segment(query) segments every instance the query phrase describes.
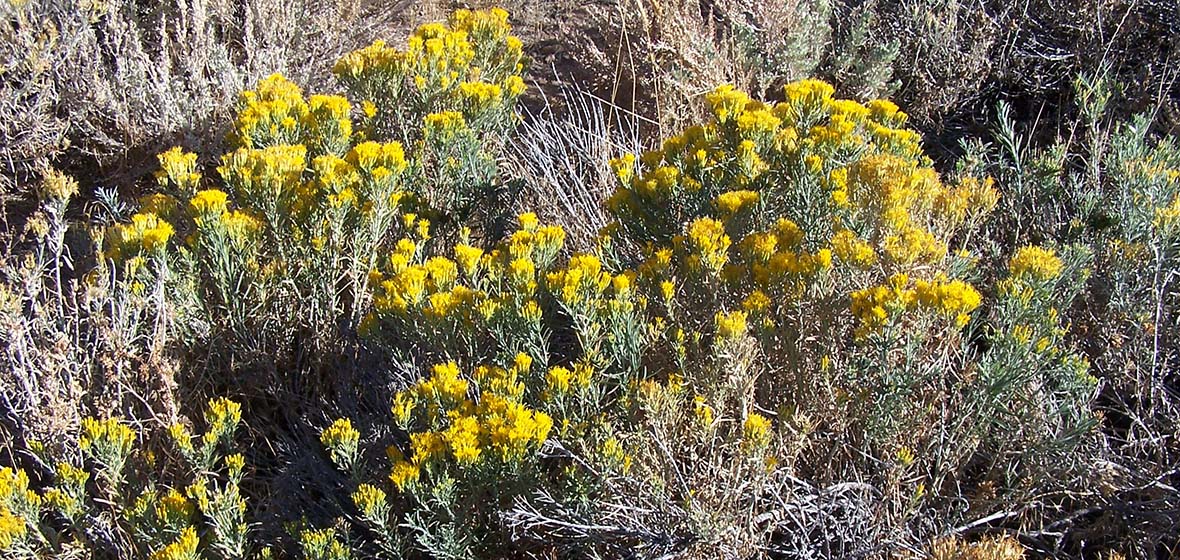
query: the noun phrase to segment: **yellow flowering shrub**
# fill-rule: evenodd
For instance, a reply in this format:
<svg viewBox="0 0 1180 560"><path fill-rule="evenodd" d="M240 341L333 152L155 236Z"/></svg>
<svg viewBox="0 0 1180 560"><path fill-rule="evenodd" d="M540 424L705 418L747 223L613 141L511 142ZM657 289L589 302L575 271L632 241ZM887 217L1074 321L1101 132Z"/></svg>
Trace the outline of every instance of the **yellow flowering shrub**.
<svg viewBox="0 0 1180 560"><path fill-rule="evenodd" d="M608 223L592 243L526 211L506 220L520 177L500 176L524 87L525 56L503 10L455 11L446 22L421 25L397 49L380 40L341 57L333 68L340 92L308 92L278 73L261 80L238 97L224 154L195 153L176 147L159 154L155 186L129 210L100 190L103 216L93 228L100 264L80 282L88 324L70 336L117 333L115 353L143 354L144 371L177 358L179 376L164 376L161 396L190 411L191 394L168 395L173 380L245 396L248 409L223 397L205 401L201 430L170 409L163 435L146 419L86 418L55 458L30 441L26 458L39 472L0 467L0 555L21 558L91 555L151 559L270 558L244 495L274 497L276 477L308 484L275 503L316 503L288 527L287 554L336 560L354 557L488 558L579 554L596 557L793 555L788 545L817 535L803 522L900 534L897 545L954 527L1035 526L1041 511L1084 503L1085 493L1053 493L1060 458L1092 441L1102 418L1092 406L1100 371L1106 388L1128 370L1140 379L1167 380L1180 232L1180 158L1172 145L1091 144L1113 154L1076 179L1095 187L1106 172L1119 183L1100 196L1044 188L1042 175L1075 171L1065 155L1056 171L1045 157L992 180L988 166L967 160L954 172L939 173L904 111L888 100L844 100L823 80L792 81L767 103L726 84L703 94L710 116L651 147L608 162L616 187L604 202ZM0 295L16 318L62 302L62 217L79 183L49 169L37 193L43 214L27 233L59 239L56 262L39 254L18 272L57 276L48 296ZM940 543L929 554L1020 556L1014 542ZM57 361L109 375L121 393L125 362L85 352ZM1010 211L1038 209L1062 191L1075 211L1067 226ZM1139 354L1113 352L1078 333L1104 320L1116 325L1109 346L1134 341ZM1077 240L1092 241L1103 288L1079 300L1092 256ZM232 450L241 424L282 441L256 440L247 457ZM1022 142L1010 133L998 143L1020 160ZM91 295L107 278L118 298ZM1159 477L1136 492L1157 492Z"/></svg>
<svg viewBox="0 0 1180 560"><path fill-rule="evenodd" d="M398 51L379 41L339 59L334 71L345 94L307 94L280 74L271 75L240 95L229 138L230 150L221 156L213 176L204 176L199 156L176 147L159 155L158 192L146 195L129 222L112 225L106 235L106 257L123 264L123 274L137 291L166 284L193 296L215 334L209 338L227 345L230 352L259 356L289 348L301 333L312 332L320 353L331 353L339 325L354 329L368 310L370 273L378 267L379 255L405 235L421 246L438 237L453 238L460 226L491 215L476 202L496 185L496 153L516 123L515 102L524 91L522 43L512 35L504 10L456 11L445 24L423 24L408 40L406 50ZM464 304L464 293L434 297L433 317ZM254 332L277 327L276 337L262 344ZM468 271L481 259L468 253L458 259ZM412 284L412 270L401 279ZM292 305L304 311L290 314Z"/></svg>
<svg viewBox="0 0 1180 560"><path fill-rule="evenodd" d="M99 545L120 557L189 560L212 555L243 559L251 549L247 540L246 503L239 488L246 462L240 454L226 454L242 416L240 404L221 397L207 402L204 417L207 430L196 436L180 423L168 430L177 461L163 470L156 462L157 453L138 432L119 418L84 418L78 440L70 444L82 450L87 461L78 466L67 460L57 460L51 483L39 491L30 488L28 475L22 469L0 468L0 551L7 557L50 557L71 550L98 550ZM109 535L96 544L90 526L98 519L107 519ZM28 442L41 462L53 461L42 443Z"/></svg>
<svg viewBox="0 0 1180 560"><path fill-rule="evenodd" d="M735 307L755 290L770 300L771 311L805 300L829 301L848 296L863 338L916 309L932 309L960 328L981 301L973 286L949 276L948 246L962 231L976 227L999 200L991 181L965 177L947 185L922 155L917 134L902 127L906 116L886 101L864 104L835 98L831 86L812 80L786 85L784 103L761 103L726 85L707 95L715 120L665 140L661 148L638 157L628 156L612 162L621 184L607 203L617 220L612 232L647 247L648 259L667 249L682 257L685 270L661 268L657 282L693 279L691 284L709 290L720 283ZM891 289L895 294L892 308L884 304ZM654 263L645 263L640 273L655 271ZM925 297L905 297L906 293L920 289Z"/></svg>
<svg viewBox="0 0 1180 560"><path fill-rule="evenodd" d="M419 26L410 36L405 50L399 51L379 41L342 57L332 69L335 75L355 97L372 109L373 115L366 115L365 125L384 135L412 134L405 126L430 115L456 110L469 123L500 120L506 110L510 114L513 101L524 92L525 87L521 77L524 62L521 41L512 35L506 11L496 8L486 11L456 10L445 23L432 23Z"/></svg>

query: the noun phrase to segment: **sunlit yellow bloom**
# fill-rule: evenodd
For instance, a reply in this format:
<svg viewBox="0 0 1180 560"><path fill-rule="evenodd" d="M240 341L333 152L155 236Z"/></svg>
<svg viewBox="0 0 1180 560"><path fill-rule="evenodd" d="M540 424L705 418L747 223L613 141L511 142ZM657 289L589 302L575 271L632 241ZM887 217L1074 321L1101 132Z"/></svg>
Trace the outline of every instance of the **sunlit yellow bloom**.
<svg viewBox="0 0 1180 560"><path fill-rule="evenodd" d="M414 409L414 400L410 395L404 392L399 392L395 394L391 408L391 411L396 422L400 426L407 426Z"/></svg>
<svg viewBox="0 0 1180 560"><path fill-rule="evenodd" d="M726 192L718 196L715 202L718 209L724 216L731 216L745 209L751 208L758 203L759 197L758 193L747 190L741 190Z"/></svg>
<svg viewBox="0 0 1180 560"><path fill-rule="evenodd" d="M350 454L354 452L359 442L360 434L352 425L350 420L346 418L342 418L336 420L327 428L321 432L320 441L325 447L334 453L340 453L344 455Z"/></svg>
<svg viewBox="0 0 1180 560"><path fill-rule="evenodd" d="M189 204L191 212L194 217L199 217L210 214L218 215L226 211L228 196L225 192L217 189L207 189L199 192L190 199Z"/></svg>
<svg viewBox="0 0 1180 560"><path fill-rule="evenodd" d="M513 288L520 292L532 292L535 286L535 266L531 259L524 257L513 259L509 265L509 273L508 278Z"/></svg>
<svg viewBox="0 0 1180 560"><path fill-rule="evenodd" d="M762 415L755 413L750 413L743 423L743 439L742 444L745 449L750 450L755 450L764 448L770 443L770 421Z"/></svg>
<svg viewBox="0 0 1180 560"><path fill-rule="evenodd" d="M171 489L167 494L161 496L155 508L156 517L166 524L172 526L176 526L182 524L187 524L191 517L196 513L196 509L189 499L175 489Z"/></svg>
<svg viewBox="0 0 1180 560"><path fill-rule="evenodd" d="M418 465L403 461L399 461L393 465L389 478L392 483L397 487L399 491L405 491L406 487L417 482L420 475L420 469Z"/></svg>
<svg viewBox="0 0 1180 560"><path fill-rule="evenodd" d="M734 311L729 313L719 312L715 315L716 333L719 339L724 340L729 340L743 336L746 332L747 328L747 313L743 311Z"/></svg>
<svg viewBox="0 0 1180 560"><path fill-rule="evenodd" d="M714 115L719 123L725 123L732 118L736 118L744 110L750 99L745 93L738 90L731 84L723 84L710 93L706 95L706 99L712 108Z"/></svg>
<svg viewBox="0 0 1180 560"><path fill-rule="evenodd" d="M831 85L819 80L804 80L790 83L784 86L784 93L787 100L791 103L812 106L820 106L826 101L830 100L835 91Z"/></svg>
<svg viewBox="0 0 1180 560"><path fill-rule="evenodd" d="M710 218L698 218L690 225L687 236L701 265L705 270L717 273L723 268L728 259L728 249L730 245L730 239L726 233L723 224Z"/></svg>
<svg viewBox="0 0 1180 560"><path fill-rule="evenodd" d="M771 303L769 297L763 292L759 290L755 290L743 300L742 305L743 310L751 314L761 313L767 310Z"/></svg>
<svg viewBox="0 0 1180 560"><path fill-rule="evenodd" d="M93 418L84 418L81 423L82 431L82 436L79 441L79 446L84 450L89 450L95 446L109 446L123 456L128 455L136 438L136 432L116 418L110 418L103 420L97 420Z"/></svg>
<svg viewBox="0 0 1180 560"><path fill-rule="evenodd" d="M852 232L848 230L841 230L834 235L830 241L833 253L843 262L859 268L866 268L876 263L877 257L871 245L860 239Z"/></svg>
<svg viewBox="0 0 1180 560"><path fill-rule="evenodd" d="M625 451L621 443L617 438L611 437L603 442L600 451L604 462L610 468L625 473L630 470L632 458Z"/></svg>
<svg viewBox="0 0 1180 560"><path fill-rule="evenodd" d="M279 74L273 74L258 83L256 89L243 92L239 97L237 116L234 123L234 138L242 148L264 148L285 144L295 144L302 132L297 125L305 119L309 110L301 90L295 85Z"/></svg>
<svg viewBox="0 0 1180 560"><path fill-rule="evenodd" d="M165 188L170 180L182 194L188 194L195 190L200 182L201 176L196 170L197 154L183 151L179 146L157 155L161 168L156 174L157 181ZM156 210L146 210L154 212Z"/></svg>
<svg viewBox="0 0 1180 560"><path fill-rule="evenodd" d="M1026 246L1019 249L1009 262L1009 270L1011 275L1016 278L1031 278L1042 282L1054 279L1062 273L1063 263L1053 250L1035 246Z"/></svg>
<svg viewBox="0 0 1180 560"><path fill-rule="evenodd" d="M183 529L178 537L175 541L152 553L150 560L195 560L197 557L197 547L199 543L195 528L190 526Z"/></svg>
<svg viewBox="0 0 1180 560"><path fill-rule="evenodd" d="M370 484L360 484L357 489L351 496L354 503L360 512L368 518L382 520L387 508L386 495L384 491Z"/></svg>
<svg viewBox="0 0 1180 560"><path fill-rule="evenodd" d="M0 506L0 551L5 551L10 549L16 541L23 539L27 532L27 525L24 519L14 514L6 507Z"/></svg>
<svg viewBox="0 0 1180 560"><path fill-rule="evenodd" d="M573 373L566 368L559 366L551 367L546 376L546 381L548 390L551 394L558 395L563 395L569 391Z"/></svg>
<svg viewBox="0 0 1180 560"><path fill-rule="evenodd" d="M946 281L943 277L932 281L919 280L915 282L915 289L919 301L923 306L934 309L946 316L954 318L957 326L961 327L965 325L969 318L967 314L977 308L982 302L981 295L970 285L959 280Z"/></svg>
<svg viewBox="0 0 1180 560"><path fill-rule="evenodd" d="M483 254L481 249L464 244L457 244L454 248L455 259L464 274L469 276L475 273L478 267Z"/></svg>
<svg viewBox="0 0 1180 560"><path fill-rule="evenodd" d="M456 462L461 465L472 464L478 461L482 451L480 447L480 436L481 430L479 422L476 418L469 416L463 416L453 421L451 426L444 432L443 437Z"/></svg>
<svg viewBox="0 0 1180 560"><path fill-rule="evenodd" d="M438 434L434 432L422 432L410 434L411 439L412 461L415 465L421 465L429 462L445 453L446 447L444 439ZM395 464L395 473L397 468Z"/></svg>

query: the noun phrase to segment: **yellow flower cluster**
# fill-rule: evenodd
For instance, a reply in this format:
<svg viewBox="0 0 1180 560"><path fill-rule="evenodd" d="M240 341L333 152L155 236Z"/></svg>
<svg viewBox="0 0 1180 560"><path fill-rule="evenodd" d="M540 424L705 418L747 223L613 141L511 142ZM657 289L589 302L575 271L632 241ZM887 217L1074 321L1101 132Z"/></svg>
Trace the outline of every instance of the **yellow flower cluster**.
<svg viewBox="0 0 1180 560"><path fill-rule="evenodd" d="M56 478L59 483L65 485L72 487L83 487L89 478L89 473L66 462L59 462L56 467L55 472Z"/></svg>
<svg viewBox="0 0 1180 560"><path fill-rule="evenodd" d="M928 308L936 310L946 316L954 319L955 325L960 328L966 325L969 319L968 314L979 306L982 300L981 295L970 285L959 280L948 281L944 278L939 278L931 281L919 280L915 281L915 290L920 304Z"/></svg>
<svg viewBox="0 0 1180 560"><path fill-rule="evenodd" d="M52 168L48 168L44 173L42 182L39 186L38 190L43 199L62 201L67 201L78 193L78 182L72 177Z"/></svg>
<svg viewBox="0 0 1180 560"><path fill-rule="evenodd" d="M550 291L564 304L572 308L578 308L587 302L596 300L610 286L612 279L610 274L602 270L602 263L597 256L590 254L577 254L570 258L567 267L548 274L546 278Z"/></svg>
<svg viewBox="0 0 1180 560"><path fill-rule="evenodd" d="M857 237L855 233L848 230L841 230L833 235L831 242L833 252L842 262L858 268L868 268L877 262L877 255L871 244Z"/></svg>
<svg viewBox="0 0 1180 560"><path fill-rule="evenodd" d="M909 277L901 272L889 277L887 284L856 291L851 294L851 311L861 321L855 335L862 338L879 330L901 314L920 306L937 312L953 320L956 327L961 328L969 321L969 313L981 305L981 295L970 285L959 280L948 280L944 277L938 277L932 280L916 280L911 289Z"/></svg>
<svg viewBox="0 0 1180 560"><path fill-rule="evenodd" d="M747 313L743 311L734 311L729 313L719 312L715 315L716 333L719 340L730 340L741 337L746 333L747 327Z"/></svg>
<svg viewBox="0 0 1180 560"><path fill-rule="evenodd" d="M377 102L393 83L393 92L401 92L401 83L410 85L418 98L433 101L431 113L444 114L447 108L463 111L460 116L476 120L487 114L509 112L515 101L526 89L521 76L522 42L512 35L507 12L498 8L485 11L458 10L452 14L447 24L431 23L420 26L408 38L406 51L399 51L380 41L345 55L335 63L333 71L344 84L370 102ZM382 117L382 107L372 103L371 117ZM448 117L446 124L463 124ZM428 124L428 128L444 124L436 121Z"/></svg>
<svg viewBox="0 0 1180 560"><path fill-rule="evenodd" d="M504 104L503 97L504 91L501 86L482 82L464 82L459 85L459 93L466 113L472 115L481 115Z"/></svg>
<svg viewBox="0 0 1180 560"><path fill-rule="evenodd" d="M302 122L304 128L303 135L309 151L314 154L342 154L350 143L353 133L353 125L350 117L351 105L345 98L337 95L312 95L307 102L308 110Z"/></svg>
<svg viewBox="0 0 1180 560"><path fill-rule="evenodd" d="M1018 279L1029 279L1042 282L1053 280L1059 276L1063 268L1063 263L1053 250L1035 246L1026 246L1019 249L1009 261L1009 271L1012 277Z"/></svg>
<svg viewBox="0 0 1180 560"><path fill-rule="evenodd" d="M116 224L111 227L108 233L109 244L107 256L117 260L131 259L142 252L155 253L163 251L175 231L171 224L153 213L149 212L141 212L133 215L130 222L126 224Z"/></svg>
<svg viewBox="0 0 1180 560"><path fill-rule="evenodd" d="M245 467L245 459L240 453L236 453L227 456L224 458L224 462L229 472L230 478L238 481Z"/></svg>
<svg viewBox="0 0 1180 560"><path fill-rule="evenodd" d="M724 192L716 198L716 206L723 216L730 217L745 209L750 208L757 204L759 197L758 193L746 190Z"/></svg>
<svg viewBox="0 0 1180 560"><path fill-rule="evenodd" d="M190 526L183 529L175 541L167 545L151 554L150 560L194 560L198 559L197 548L199 541L195 528Z"/></svg>
<svg viewBox="0 0 1180 560"><path fill-rule="evenodd" d="M383 520L388 511L387 500L386 494L381 489L369 484L361 484L351 496L359 511L368 519Z"/></svg>
<svg viewBox="0 0 1180 560"><path fill-rule="evenodd" d="M208 189L197 192L189 201L189 208L194 217L199 217L211 214L214 215L219 215L225 212L227 208L228 195L223 191L215 189Z"/></svg>
<svg viewBox="0 0 1180 560"><path fill-rule="evenodd" d="M169 182L183 193L187 194L196 190L202 177L196 170L197 154L186 152L179 147L173 147L157 156L161 168L156 172L155 176L161 187L165 188L169 186Z"/></svg>
<svg viewBox="0 0 1180 560"><path fill-rule="evenodd" d="M244 147L224 155L218 171L227 184L235 186L236 192L246 197L251 203L263 208L269 208L286 201L297 192L302 183L302 177L307 165L307 148L301 144L292 145L283 144L257 149Z"/></svg>
<svg viewBox="0 0 1180 560"><path fill-rule="evenodd" d="M808 107L821 107L826 102L831 101L835 91L834 87L820 80L809 79L791 83L784 87L785 98L792 104Z"/></svg>
<svg viewBox="0 0 1180 560"><path fill-rule="evenodd" d="M520 354L508 369L486 366L478 367L473 378L480 388L477 399L468 398L470 382L460 376L459 367L453 362L434 366L430 377L395 395L395 415L422 411L417 420L419 425L436 428L411 432L411 454L407 460L396 447L389 450L394 462L389 480L402 491L420 478L424 466L443 462L449 457L459 467L478 465L489 456L502 463L518 463L532 450L545 441L552 426L552 419L543 412L531 409L520 401L525 389L519 379L528 373L532 360L526 355Z"/></svg>
<svg viewBox="0 0 1180 560"><path fill-rule="evenodd" d="M321 432L321 442L327 449L334 450L348 448L355 448L358 444L360 435L358 431L353 428L350 420L345 418L335 420L328 428Z"/></svg>
<svg viewBox="0 0 1180 560"><path fill-rule="evenodd" d="M188 205L189 212L194 222L201 231L214 229L225 234L231 242L240 247L255 239L257 233L263 229L263 222L248 212L238 210L228 211L228 195L223 191L216 189L208 189L197 192L190 200Z"/></svg>
<svg viewBox="0 0 1180 560"><path fill-rule="evenodd" d="M728 252L731 242L722 222L706 217L702 217L693 221L688 228L687 237L689 253L688 261L690 269L699 270L715 274L719 272L724 267L728 260Z"/></svg>
<svg viewBox="0 0 1180 560"><path fill-rule="evenodd" d="M312 529L303 530L299 534L299 543L304 553L304 558L315 559L343 560L350 557L350 548L338 539L334 527L316 530Z"/></svg>
<svg viewBox="0 0 1180 560"><path fill-rule="evenodd" d="M462 112L454 111L443 111L428 114L424 119L424 132L428 137L449 139L466 129L466 120Z"/></svg>
<svg viewBox="0 0 1180 560"><path fill-rule="evenodd" d="M130 453L136 437L136 432L116 418L109 418L105 420L98 420L87 417L81 421L82 435L79 441L79 446L85 451L94 448L106 448L118 451L123 457Z"/></svg>
<svg viewBox="0 0 1180 560"><path fill-rule="evenodd" d="M879 154L864 158L852 166L849 173L848 198L854 216L864 222L882 239L882 253L889 261L903 265L914 263L933 263L943 258L947 250L945 245L935 234L933 209L935 200L944 189L932 169L918 167L915 161L890 154Z"/></svg>
<svg viewBox="0 0 1180 560"><path fill-rule="evenodd" d="M627 454L621 442L615 437L609 437L601 445L599 450L603 463L611 470L624 473L630 471L632 460L631 456Z"/></svg>
<svg viewBox="0 0 1180 560"><path fill-rule="evenodd" d="M0 504L10 504L15 500L19 500L29 496L29 481L27 473L22 469L14 469L10 467L4 467L0 469Z"/></svg>
<svg viewBox="0 0 1180 560"><path fill-rule="evenodd" d="M241 419L241 404L223 397L211 399L208 403L205 412L205 418L209 425L209 431L218 434L226 433L235 430Z"/></svg>
<svg viewBox="0 0 1180 560"><path fill-rule="evenodd" d="M583 390L590 386L593 370L589 364L580 361L572 370L562 366L555 366L550 368L545 377L546 385L545 398L560 397L574 390Z"/></svg>
<svg viewBox="0 0 1180 560"><path fill-rule="evenodd" d="M196 512L195 505L187 498L175 489L171 489L168 493L161 497L155 507L155 516L164 524L171 527L186 525Z"/></svg>
<svg viewBox="0 0 1180 560"><path fill-rule="evenodd" d="M892 103L880 99L867 104L833 98L834 88L820 81L808 80L785 85L783 103L758 103L731 86L721 86L705 97L714 113L712 122L688 128L638 158L630 154L610 162L620 184L606 203L616 220L611 227L637 243L651 243L648 259L638 269L639 277L661 287L661 294L675 294L677 268L718 273L735 294L761 293L748 301L734 297L728 303L741 303L746 313L771 308L771 301L798 299L825 277L860 285L882 284L852 294L854 313L870 331L883 325L891 307L901 310L920 304L942 312L961 324L978 303L975 290L963 282L945 279L947 244L961 228L977 227L999 200L991 180L963 177L954 185L945 185L922 154L918 134L903 127L907 117ZM926 297L923 304L910 287L891 289L886 277L898 273L914 276ZM661 264L653 257L666 246L675 249L676 266ZM833 256L841 266L832 272Z"/></svg>
<svg viewBox="0 0 1180 560"><path fill-rule="evenodd" d="M506 312L530 320L540 317L536 302L532 300L538 287L538 270L549 267L564 244L565 232L558 226L536 224L536 216L525 214L520 217L521 228L488 253L462 242L454 246L455 260L440 256L426 258L411 239L402 239L380 269L371 272L369 279L374 288L374 314L365 322L373 326L381 319L398 321L410 325L420 318L429 324L459 324L470 328L493 321ZM558 282L556 275L549 281Z"/></svg>
<svg viewBox="0 0 1180 560"><path fill-rule="evenodd" d="M1156 208L1153 213L1153 226L1165 237L1171 237L1180 233L1180 195L1174 196L1169 204Z"/></svg>
<svg viewBox="0 0 1180 560"><path fill-rule="evenodd" d="M323 430L320 437L321 442L328 451L330 457L335 465L344 470L352 470L357 457L360 434L352 425L350 419L342 418L336 420L328 427Z"/></svg>
<svg viewBox="0 0 1180 560"><path fill-rule="evenodd" d="M300 126L309 116L309 108L301 89L281 75L276 73L260 81L255 90L248 90L241 93L238 102L238 108L233 130L233 139L242 147L259 149L281 145L300 144L302 133Z"/></svg>
<svg viewBox="0 0 1180 560"><path fill-rule="evenodd" d="M383 169L390 173L399 174L405 171L408 165L402 145L396 142L381 143L371 141L359 143L345 156L348 163L377 177L386 174L377 170ZM332 182L321 176L320 182Z"/></svg>
<svg viewBox="0 0 1180 560"><path fill-rule="evenodd" d="M696 395L693 400L693 413L701 428L708 429L713 425L715 418L715 413L713 408L707 402L704 396Z"/></svg>
<svg viewBox="0 0 1180 560"><path fill-rule="evenodd" d="M12 513L8 508L0 506L0 551L5 551L12 547L17 540L23 539L27 532L26 523L24 519Z"/></svg>
<svg viewBox="0 0 1180 560"><path fill-rule="evenodd" d="M739 115L751 101L748 95L729 84L723 84L705 96L706 100L711 106L714 114L719 122L724 123L730 120L731 116Z"/></svg>
<svg viewBox="0 0 1180 560"><path fill-rule="evenodd" d="M989 177L982 181L974 177L964 177L956 187L944 189L937 193L935 200L935 208L953 227L963 223L975 224L992 211L999 202L999 193L994 187L994 180Z"/></svg>
<svg viewBox="0 0 1180 560"><path fill-rule="evenodd" d="M235 241L241 241L262 228L257 216L279 221L288 213L296 216L295 224L310 228L304 238L322 241L322 233L315 230L320 219L311 217L310 212L320 209L357 208L371 209L373 205L396 207L401 198L398 180L409 165L400 143L361 142L353 146L353 127L350 119L351 105L344 97L332 95L314 95L305 101L300 90L277 73L260 82L255 91L244 92L240 103L235 132L239 148L223 156L218 171L225 183L241 199L246 211L226 212L226 199L217 190L187 191L193 198L190 209L199 226L223 225ZM174 178L187 172L190 156L175 149L161 155L162 175ZM312 177L306 181L309 159Z"/></svg>
<svg viewBox="0 0 1180 560"><path fill-rule="evenodd" d="M5 467L0 469L0 552L7 550L26 536L29 522L36 522L41 497L29 488L29 479L24 470Z"/></svg>
<svg viewBox="0 0 1180 560"><path fill-rule="evenodd" d="M757 413L749 413L743 423L743 435L742 444L743 448L749 451L759 450L764 448L770 443L771 433L771 427L770 420L763 416Z"/></svg>

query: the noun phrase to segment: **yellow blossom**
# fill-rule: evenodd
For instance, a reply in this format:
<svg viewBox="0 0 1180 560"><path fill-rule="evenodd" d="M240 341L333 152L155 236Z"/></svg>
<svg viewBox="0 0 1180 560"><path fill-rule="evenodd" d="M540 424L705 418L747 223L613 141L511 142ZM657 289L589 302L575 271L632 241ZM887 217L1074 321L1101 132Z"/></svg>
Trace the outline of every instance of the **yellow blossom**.
<svg viewBox="0 0 1180 560"><path fill-rule="evenodd" d="M731 216L745 209L751 208L758 203L759 197L758 193L747 190L741 190L726 192L718 196L715 202L716 206L723 216Z"/></svg>
<svg viewBox="0 0 1180 560"><path fill-rule="evenodd" d="M177 539L173 542L156 551L150 556L150 560L194 560L198 558L197 553L197 547L199 543L195 528L190 526L183 529Z"/></svg>
<svg viewBox="0 0 1180 560"><path fill-rule="evenodd" d="M764 448L770 443L770 421L763 416L757 413L749 413L743 424L743 439L742 444L744 449L751 450L755 450Z"/></svg>
<svg viewBox="0 0 1180 560"><path fill-rule="evenodd" d="M1060 275L1063 267L1062 261L1058 258L1053 250L1034 246L1025 246L1018 250L1009 262L1009 270L1011 275L1016 278L1031 278L1042 282L1051 280Z"/></svg>
<svg viewBox="0 0 1180 560"><path fill-rule="evenodd" d="M360 512L368 518L382 521L387 509L386 495L384 491L370 484L360 484L357 489L351 496L354 503Z"/></svg>
<svg viewBox="0 0 1180 560"><path fill-rule="evenodd" d="M461 465L472 464L478 461L482 451L480 447L480 438L481 428L477 419L470 416L463 416L453 421L452 425L444 432L443 437L455 460Z"/></svg>
<svg viewBox="0 0 1180 560"><path fill-rule="evenodd" d="M155 508L155 513L157 518L167 525L176 526L188 523L191 518L196 512L195 506L183 494L172 488L168 493L161 497Z"/></svg>
<svg viewBox="0 0 1180 560"><path fill-rule="evenodd" d="M465 275L469 276L474 274L484 253L481 249L464 244L457 244L454 248L455 259Z"/></svg>
<svg viewBox="0 0 1180 560"><path fill-rule="evenodd" d="M707 428L712 426L714 421L714 411L712 407L707 404L704 396L696 395L693 400L693 409L694 415L702 428Z"/></svg>
<svg viewBox="0 0 1180 560"><path fill-rule="evenodd" d="M730 239L721 223L710 218L698 218L690 225L687 237L694 250L694 256L698 257L701 265L705 270L715 273L720 272L728 260L728 249L730 245Z"/></svg>
<svg viewBox="0 0 1180 560"><path fill-rule="evenodd" d="M568 392L573 374L569 369L560 366L556 366L549 369L546 375L546 381L548 390L551 394L558 395L562 395Z"/></svg>
<svg viewBox="0 0 1180 560"><path fill-rule="evenodd" d="M389 477L391 482L397 487L399 491L404 491L408 486L417 482L420 475L420 467L414 464L404 461L399 461L394 464Z"/></svg>
<svg viewBox="0 0 1180 560"><path fill-rule="evenodd" d="M395 394L391 408L391 411L396 422L400 426L407 426L415 405L413 398L404 392L399 392Z"/></svg>
<svg viewBox="0 0 1180 560"><path fill-rule="evenodd" d="M742 336L746 333L747 327L747 313L743 311L734 311L729 313L719 312L715 315L716 331L717 337L722 340L731 340Z"/></svg>
<svg viewBox="0 0 1180 560"><path fill-rule="evenodd" d="M211 214L218 215L226 211L228 196L225 192L217 189L207 189L199 192L190 199L189 206L191 212L194 217L199 217Z"/></svg>
<svg viewBox="0 0 1180 560"><path fill-rule="evenodd" d="M6 507L0 506L0 551L5 551L10 549L16 541L23 539L27 531L26 521L22 518L14 514Z"/></svg>

